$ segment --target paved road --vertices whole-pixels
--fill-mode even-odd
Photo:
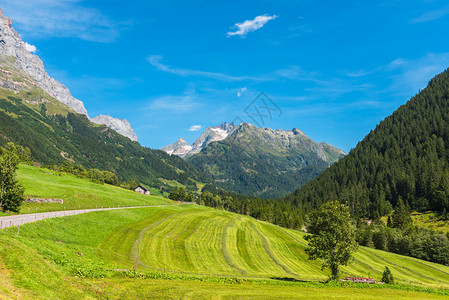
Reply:
[[[38,213],[18,215],[14,215],[10,216],[0,217],[0,229],[16,226],[41,220],[49,218],[62,217],[75,215],[97,211],[111,210],[122,209],[136,208],[151,207],[158,207],[173,206],[171,205],[155,205],[151,206],[137,206],[127,207],[105,208],[89,209],[73,210],[50,212]],[[185,204],[192,204],[190,203],[182,203]]]

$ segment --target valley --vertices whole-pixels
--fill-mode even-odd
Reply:
[[[42,197],[67,195],[64,202],[69,207],[80,205],[92,207],[95,202],[104,205],[170,205],[164,207],[147,207],[93,212],[79,215],[48,219],[20,226],[20,235],[16,236],[17,228],[4,229],[0,233],[0,267],[3,271],[3,280],[13,287],[1,292],[10,298],[29,298],[55,296],[60,295],[62,289],[66,290],[67,298],[76,298],[83,293],[104,297],[108,296],[130,298],[136,295],[153,295],[178,297],[195,298],[200,295],[210,297],[218,287],[224,297],[228,292],[234,295],[272,296],[274,292],[287,297],[300,298],[333,293],[332,288],[319,283],[328,277],[327,271],[321,270],[320,262],[307,260],[305,233],[280,227],[245,216],[196,205],[171,205],[171,201],[159,197],[142,195],[112,186],[96,184],[70,175],[57,176],[43,173],[44,169],[22,166],[18,175],[25,184],[27,193]],[[379,280],[385,265],[392,269],[402,290],[395,290],[393,286],[385,289],[380,285],[376,288],[365,290],[363,285],[356,285],[340,295],[353,297],[362,292],[375,299],[377,288],[382,288],[382,295],[390,294],[396,297],[408,297],[414,294],[412,286],[421,286],[423,291],[431,291],[426,296],[432,297],[443,291],[449,287],[449,267],[369,248],[361,247],[350,264],[342,268],[343,276],[373,277]],[[32,204],[45,206],[49,210],[57,210],[60,204]],[[125,290],[137,285],[140,289],[129,294]],[[88,192],[80,199],[75,196],[81,193],[78,189]],[[195,282],[196,289],[192,290],[190,282]]]
[[[116,4],[99,1],[19,1],[3,2],[0,11],[0,299],[437,299],[449,297],[449,68],[449,53],[446,39],[431,40],[442,26],[448,10],[434,1],[419,3],[366,4],[264,3],[237,2],[213,3],[140,1]],[[251,19],[248,12],[260,14]]]

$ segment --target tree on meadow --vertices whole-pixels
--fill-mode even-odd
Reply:
[[[350,261],[353,252],[357,250],[358,246],[355,236],[355,231],[354,227],[351,223],[351,219],[348,207],[336,201],[324,203],[318,210],[312,212],[309,216],[309,222],[308,231],[312,234],[305,237],[309,243],[306,251],[309,255],[309,259],[322,259],[322,269],[327,268],[331,269],[331,280],[339,279],[339,265],[346,265]]]

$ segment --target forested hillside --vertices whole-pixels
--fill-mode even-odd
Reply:
[[[218,186],[232,192],[265,198],[272,198],[281,197],[292,191],[298,186],[302,185],[319,174],[330,165],[345,155],[344,152],[326,143],[317,143],[296,128],[292,130],[275,130],[268,128],[260,128],[247,123],[242,123],[225,139],[208,144],[201,152],[187,158],[187,161],[210,175]]]
[[[173,180],[189,185],[196,186],[194,180],[206,180],[201,172],[177,156],[171,156],[162,151],[143,147],[138,143],[131,140],[102,125],[97,125],[89,121],[86,116],[76,113],[38,88],[27,91],[14,92],[8,89],[0,89],[0,146],[12,142],[30,148],[33,160],[46,164],[59,164],[65,161],[70,161],[88,168],[96,168],[116,173],[122,179],[127,180],[131,179],[157,187],[163,184],[157,178]]]
[[[400,199],[413,210],[431,210],[442,212],[449,211],[449,71],[448,69],[431,80],[426,88],[384,120],[372,131],[345,157],[330,167],[316,178],[286,197],[285,200],[290,201],[307,211],[328,201],[337,200],[347,204],[355,216],[364,217],[388,214],[395,206]]]

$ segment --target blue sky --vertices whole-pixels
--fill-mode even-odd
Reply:
[[[266,119],[264,125],[273,128],[290,129],[297,127],[318,142],[324,141],[348,151],[384,118],[426,86],[429,79],[449,66],[449,40],[446,35],[449,24],[449,4],[445,1],[314,1],[310,0],[296,1],[156,1],[130,0],[126,1],[34,0],[0,0],[0,6],[13,20],[14,26],[24,40],[35,47],[49,74],[66,85],[75,97],[83,101],[91,117],[102,114],[129,119],[142,145],[158,149],[183,137],[191,143],[204,128],[236,119],[252,122],[244,110],[260,92],[264,91],[282,112]]]

